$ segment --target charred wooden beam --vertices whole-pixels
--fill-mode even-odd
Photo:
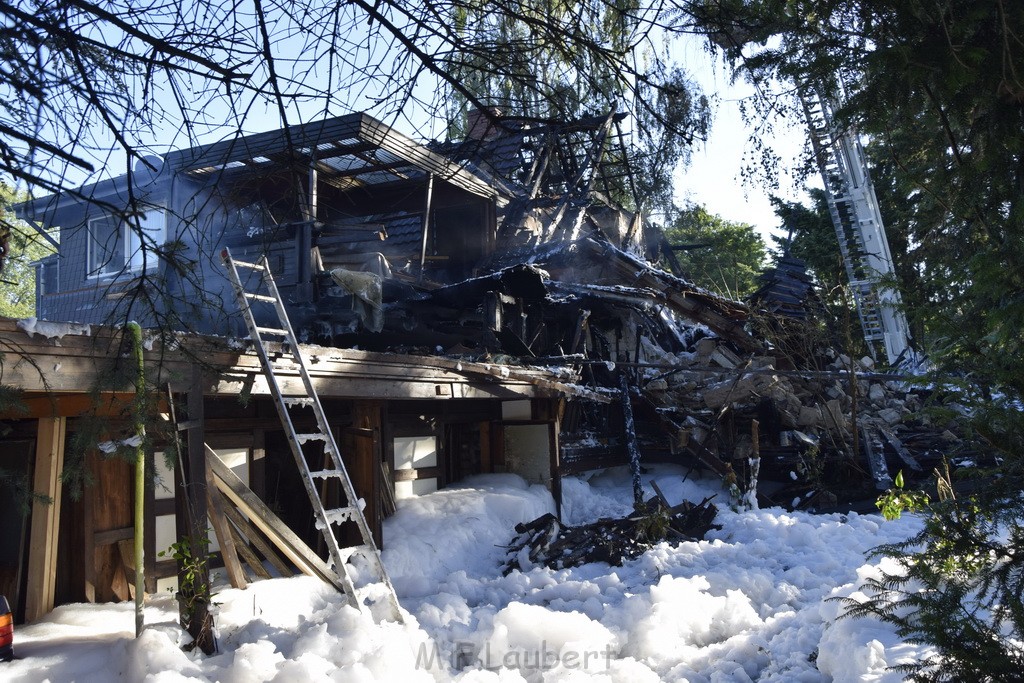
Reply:
[[[579,247],[590,251],[593,256],[601,260],[616,273],[619,279],[654,291],[666,301],[669,306],[684,316],[705,324],[719,335],[750,351],[760,350],[764,345],[743,328],[750,311],[741,303],[727,300],[662,271],[658,271],[645,262],[607,243],[588,238],[576,242]]]
[[[713,527],[717,509],[708,497],[696,505],[687,501],[671,508],[657,497],[639,506],[645,512],[622,519],[603,519],[593,523],[574,527],[561,524],[555,516],[549,513],[529,522],[516,525],[517,535],[507,548],[505,574],[517,569],[528,570],[531,563],[558,569],[573,567],[592,562],[606,562],[614,566],[639,555],[656,543],[664,541],[682,542],[702,539]]]

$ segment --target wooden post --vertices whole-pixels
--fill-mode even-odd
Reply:
[[[760,457],[759,432],[759,421],[755,419],[751,423],[751,429],[752,449],[749,462],[748,475],[748,504],[753,509],[758,509],[757,496],[758,480],[761,461]]]
[[[201,370],[198,364],[193,364],[191,370],[191,380],[187,398],[188,421],[187,440],[187,466],[184,473],[185,483],[185,497],[191,551],[199,566],[208,568],[207,533],[208,509],[206,487],[206,471],[207,465],[204,424],[204,398],[202,388]],[[208,576],[203,576],[196,581],[195,592],[201,599],[195,602],[195,610],[190,616],[190,622],[186,626],[200,648],[207,654],[212,654],[216,647],[212,631],[213,619],[209,612],[210,590]],[[183,581],[183,576],[179,572],[179,587]]]
[[[145,531],[146,469],[145,449],[142,441],[145,436],[145,369],[141,326],[133,320],[126,325],[125,330],[131,337],[134,357],[137,373],[135,379],[136,396],[133,411],[133,425],[135,436],[141,440],[135,451],[134,494],[134,525],[133,556],[134,576],[130,580],[134,585],[136,638],[140,637],[144,626],[145,571],[144,535]]]
[[[364,433],[356,436],[353,441],[355,447],[351,457],[347,464],[356,493],[366,501],[364,513],[376,543],[380,546],[382,539],[382,532],[380,508],[380,488],[381,482],[379,461],[381,456],[381,431],[383,402],[379,401],[357,401],[353,409],[353,427]],[[357,502],[349,501],[350,505]],[[355,543],[361,542],[356,538]]]
[[[624,439],[629,460],[630,469],[632,476],[634,500],[634,510],[642,511],[644,503],[640,473],[640,463],[641,455],[635,431],[635,424],[631,400],[631,395],[629,378],[626,370],[620,370],[620,383],[621,401],[624,420]]]
[[[203,418],[204,406],[201,378],[201,369],[195,364],[191,367],[192,372],[191,381],[186,400],[188,417],[187,440],[187,454],[185,472],[185,493],[190,534],[197,539],[206,538],[207,503],[206,488],[206,470],[205,435]]]
[[[562,505],[562,488],[561,469],[560,448],[561,418],[564,411],[565,398],[550,399],[547,403],[551,413],[548,417],[551,421],[549,429],[550,439],[550,449],[552,485],[551,487],[556,506],[556,515],[561,521]]]
[[[302,203],[303,221],[298,230],[296,238],[297,242],[297,291],[301,297],[308,298],[312,292],[313,268],[313,229],[317,218],[318,206],[318,177],[315,162],[311,160],[308,176],[308,188]]]
[[[262,499],[266,500],[266,458],[265,431],[262,429],[254,429],[250,460],[249,477],[250,488]]]
[[[65,417],[39,418],[37,429],[37,441],[33,489],[35,493],[47,496],[51,502],[33,500],[32,509],[25,617],[27,621],[34,621],[52,610],[54,606],[61,499],[61,489],[60,474],[63,468],[66,421]]]

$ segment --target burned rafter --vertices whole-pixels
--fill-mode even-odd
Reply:
[[[646,262],[615,247],[606,241],[600,242],[589,237],[573,243],[575,248],[602,263],[618,281],[653,290],[663,296],[668,306],[684,317],[704,324],[723,337],[750,351],[760,350],[763,344],[749,333],[744,326],[750,311],[743,303],[728,300],[663,271],[658,270]]]
[[[381,181],[370,178],[379,165],[388,166],[387,173],[393,177],[421,178],[431,173],[451,184],[472,194],[504,203],[507,197],[496,184],[420,144],[370,116],[361,113],[293,126],[283,130],[235,138],[171,154],[166,159],[173,170],[185,172],[193,177],[218,176],[243,170],[251,173],[280,166],[272,160],[286,157],[288,166],[298,165],[308,167],[318,164],[326,182],[330,177],[355,176],[376,184]],[[347,156],[361,161],[361,167],[346,168],[330,162]],[[366,154],[372,154],[372,162],[367,158]]]

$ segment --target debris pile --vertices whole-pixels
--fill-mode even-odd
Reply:
[[[664,541],[675,543],[702,539],[711,528],[718,509],[707,498],[696,505],[687,501],[670,507],[659,497],[646,502],[643,513],[620,519],[602,519],[586,525],[574,526],[561,525],[554,515],[548,513],[530,522],[516,525],[517,535],[508,546],[504,574],[516,569],[525,570],[539,564],[554,569],[575,567],[592,562],[605,562],[613,566],[621,565],[623,561],[638,556],[655,544]]]
[[[916,385],[900,375],[877,373],[871,358],[853,359],[826,347],[814,351],[810,370],[794,370],[790,357],[738,353],[724,341],[704,336],[685,354],[662,354],[660,362],[673,367],[667,372],[649,368],[644,370],[642,398],[675,434],[674,449],[724,476],[736,476],[742,485],[756,457],[761,478],[786,485],[760,488],[765,503],[801,507],[825,507],[860,497],[871,498],[877,490],[889,489],[896,471],[903,470],[907,477],[926,476],[947,457],[954,463],[975,464],[978,455],[960,433],[953,413],[925,409],[940,398],[935,388]]]

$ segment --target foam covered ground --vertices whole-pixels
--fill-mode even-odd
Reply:
[[[832,598],[855,595],[864,579],[877,574],[887,561],[865,559],[870,547],[909,536],[920,524],[913,516],[889,523],[874,515],[815,515],[771,509],[736,513],[723,504],[717,522],[723,526],[703,541],[655,547],[622,567],[594,564],[558,571],[542,568],[502,575],[501,562],[514,525],[555,509],[549,493],[510,474],[470,478],[458,486],[402,502],[398,513],[386,522],[384,559],[408,616],[406,624],[379,623],[345,605],[341,597],[319,581],[305,577],[256,582],[245,590],[223,588],[217,593],[220,654],[209,656],[181,652],[170,596],[156,596],[148,602],[145,634],[134,640],[133,605],[64,605],[37,623],[16,629],[16,661],[0,667],[0,681],[220,681],[227,683],[278,681],[588,681],[793,682],[900,681],[888,667],[919,655],[921,647],[903,643],[890,627],[870,619],[838,619],[842,606]],[[570,525],[625,514],[631,510],[631,483],[625,470],[613,470],[590,477],[564,480],[563,518]],[[653,478],[672,503],[685,499],[696,502],[718,491],[715,483],[684,481],[682,469],[656,466],[643,475],[647,492]]]

